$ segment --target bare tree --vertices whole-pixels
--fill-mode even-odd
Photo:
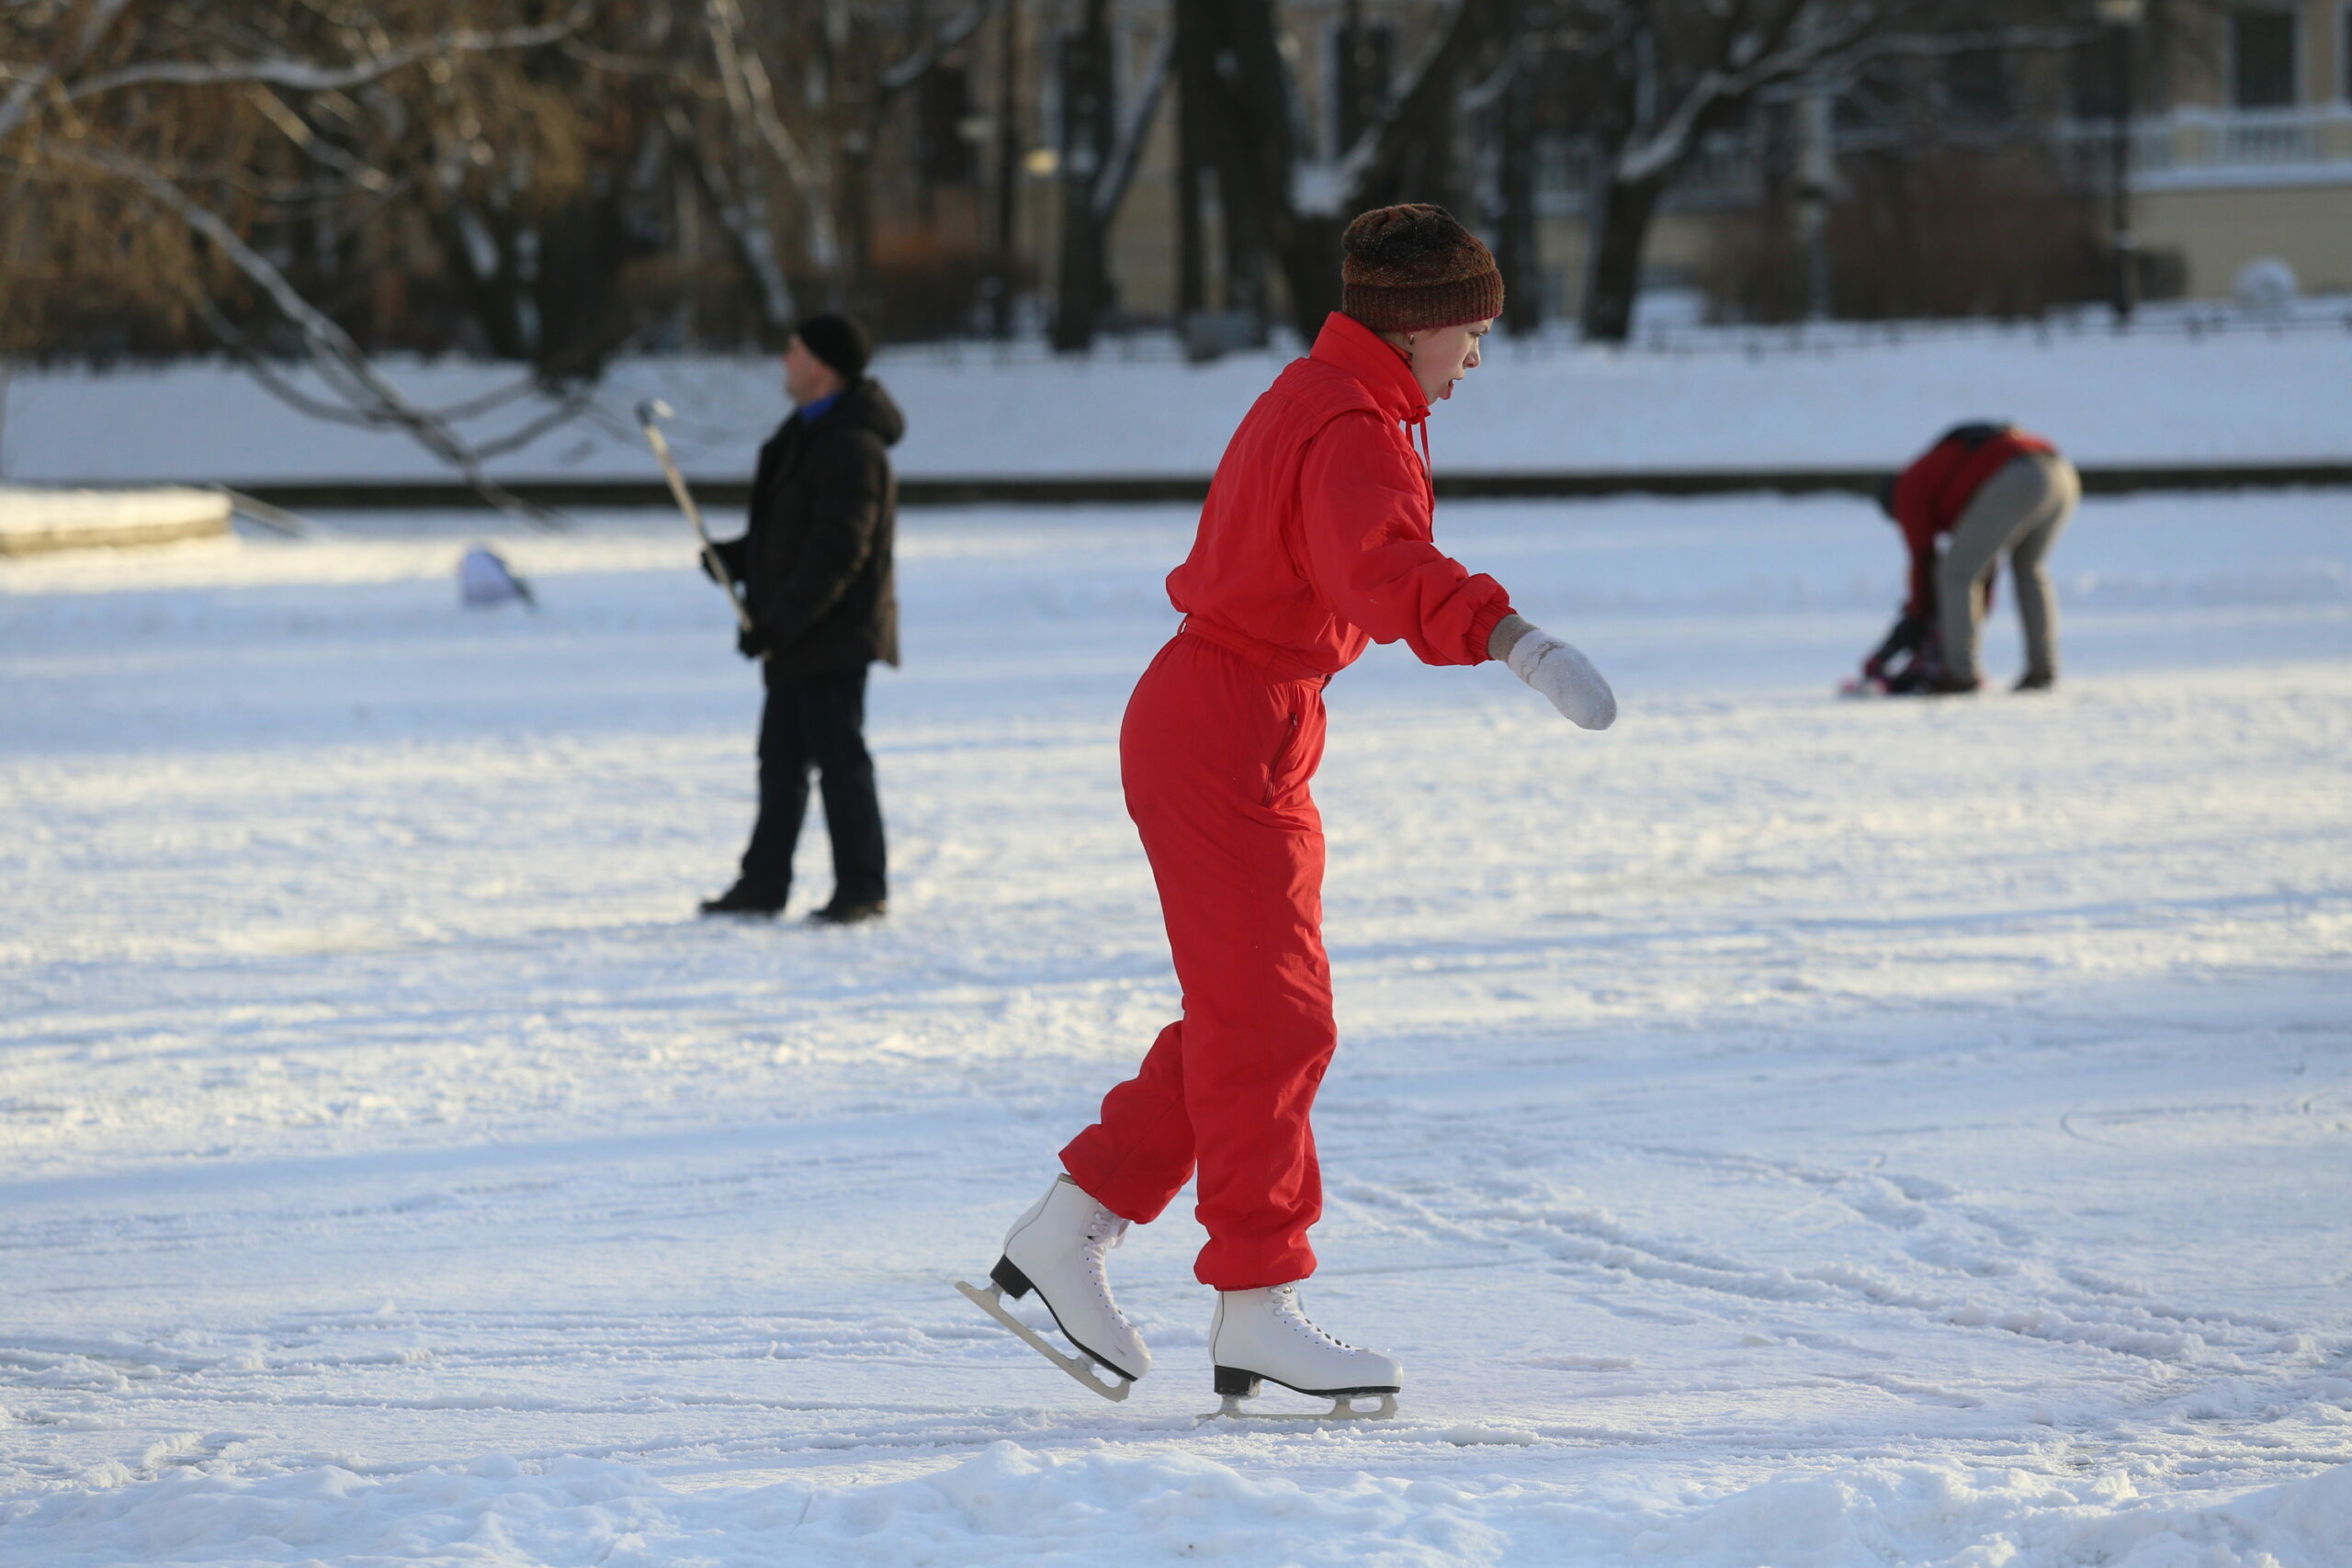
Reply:
[[[1587,337],[1613,343],[1628,336],[1648,233],[1662,198],[1710,137],[1749,110],[1765,94],[1850,57],[1915,10],[1920,0],[1607,0],[1584,13],[1586,56],[1595,62],[1598,81],[1592,124],[1597,152],[1588,208],[1589,258],[1580,321]]]
[[[560,116],[540,114],[546,96],[514,79],[513,62],[573,34],[592,17],[595,0],[506,27],[450,26],[445,9],[419,3],[359,17],[301,5],[164,6],[126,26],[130,7],[102,0],[85,7],[30,6],[13,43],[39,55],[4,67],[16,85],[0,103],[0,175],[12,191],[0,233],[0,257],[51,267],[51,281],[101,293],[163,295],[214,328],[233,349],[249,349],[231,296],[248,292],[276,312],[352,419],[401,427],[502,506],[539,516],[487,479],[481,457],[439,413],[414,406],[374,367],[347,331],[288,276],[303,250],[331,254],[350,243],[356,221],[394,192],[426,188],[418,174],[388,174],[378,153],[400,138],[367,135],[367,128],[422,121],[455,136],[440,148],[440,187],[462,189],[467,167],[498,161],[473,155],[496,119],[514,159],[567,170]],[[472,66],[504,79],[498,93],[473,96],[463,78]],[[322,135],[316,113],[341,120],[358,134]],[[14,295],[25,281],[10,265],[6,285]],[[415,114],[419,100],[447,115]]]
[[[1091,346],[1112,292],[1107,254],[1109,231],[1133,179],[1173,69],[1177,29],[1167,26],[1145,75],[1137,105],[1123,125],[1113,96],[1116,74],[1108,0],[1083,0],[1083,26],[1063,40],[1063,120],[1059,168],[1062,199],[1060,260],[1052,341],[1059,352],[1082,352]]]
[[[281,397],[316,416],[401,428],[494,497],[486,455],[588,407],[583,393],[614,352],[667,331],[680,302],[712,286],[744,308],[723,331],[733,341],[776,342],[806,300],[847,301],[859,287],[873,206],[871,164],[904,93],[977,32],[1002,0],[970,0],[951,14],[916,0],[842,0],[756,8],[730,0],[12,0],[0,46],[0,353],[172,352],[208,333]],[[464,349],[527,364],[554,405],[489,447],[460,436],[459,423],[515,400],[507,394],[447,411],[415,407],[369,359],[375,346]],[[287,359],[307,363],[316,385],[282,373]],[[707,263],[697,235],[722,237]]]
[[[1450,195],[1456,98],[1510,51],[1515,0],[1454,0],[1435,16],[1435,25],[1393,96],[1368,105],[1363,126],[1348,143],[1322,155],[1306,120],[1304,96],[1283,45],[1276,0],[1188,0],[1182,8],[1193,34],[1183,48],[1180,81],[1204,136],[1228,234],[1237,229],[1274,262],[1283,281],[1292,322],[1309,340],[1339,300],[1339,235],[1355,211],[1404,197],[1403,181],[1415,164],[1414,199]]]

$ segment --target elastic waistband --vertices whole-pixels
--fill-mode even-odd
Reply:
[[[1306,682],[1328,686],[1332,673],[1316,668],[1291,651],[1252,637],[1234,629],[1188,615],[1180,626],[1180,634],[1191,635],[1230,652],[1273,682]]]

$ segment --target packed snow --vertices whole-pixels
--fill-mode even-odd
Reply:
[[[901,523],[907,667],[876,674],[871,727],[897,861],[890,919],[845,931],[697,922],[749,826],[756,683],[674,517],[596,515],[559,535],[463,516],[339,519],[303,541],[258,537],[0,563],[0,1563],[631,1565],[1344,1562],[1727,1568],[2343,1568],[2352,1550],[2352,543],[2341,494],[2093,501],[2057,548],[2065,673],[2054,694],[1841,704],[1829,692],[1886,624],[1902,575],[1892,532],[1862,502],[1735,500],[1448,507],[1442,538],[1609,672],[1623,715],[1606,735],[1577,732],[1498,666],[1437,671],[1380,649],[1331,686],[1329,929],[1344,1040],[1317,1113],[1330,1194],[1309,1310],[1408,1367],[1396,1420],[1333,1427],[1212,1424],[1197,1229],[1181,1205],[1113,1257],[1159,1362],[1125,1405],[1080,1391],[956,1295],[1054,1171],[1054,1153],[1177,1006],[1145,863],[1119,804],[1114,728],[1126,690],[1172,622],[1159,584],[1190,535],[1182,509],[919,512]],[[457,560],[490,542],[533,584],[540,607],[461,608]],[[822,834],[810,833],[795,912],[828,892]],[[1986,638],[1994,673],[2014,671],[2018,632],[2005,614]]]
[[[1440,414],[1431,430],[1440,463],[1452,470],[1494,472],[1896,466],[1959,418],[2007,418],[2047,434],[2085,464],[2352,461],[2352,400],[2344,396],[2348,333],[2338,322],[2316,321],[2200,335],[1976,326],[1922,338],[1776,338],[1770,352],[1739,353],[1740,334],[1716,333],[1704,352],[1623,351],[1496,337],[1456,418]],[[1170,345],[1147,341],[1076,358],[971,344],[884,351],[875,370],[909,414],[910,433],[894,456],[903,475],[930,477],[1076,474],[1206,476],[1240,416],[1295,346],[1192,367],[1171,361]],[[402,432],[325,423],[291,410],[234,367],[185,363],[154,369],[20,371],[0,381],[0,479],[82,483],[447,480],[451,472]],[[787,412],[775,363],[754,358],[666,357],[618,362],[571,418],[510,451],[502,441],[552,411],[514,367],[449,361],[387,367],[420,405],[471,412],[455,422],[470,441],[502,444],[490,467],[508,479],[659,479],[631,413],[638,400],[659,395],[680,411],[669,434],[690,474],[745,479],[758,443]]]
[[[232,503],[220,491],[180,487],[150,487],[133,490],[92,491],[0,486],[0,556],[96,546],[141,545],[228,534]]]

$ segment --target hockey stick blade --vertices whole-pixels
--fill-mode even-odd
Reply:
[[[1071,1378],[1108,1401],[1125,1401],[1134,1384],[1114,1375],[1109,1384],[1090,1374],[1089,1369],[1101,1364],[1087,1358],[1064,1354],[1009,1312],[1002,1303],[1001,1289],[993,1284],[984,1291],[960,1280],[954,1282],[956,1290]]]

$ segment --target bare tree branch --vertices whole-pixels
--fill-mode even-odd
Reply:
[[[668,107],[667,118],[673,141],[684,153],[722,225],[735,243],[740,256],[760,288],[763,317],[771,327],[789,326],[796,314],[793,295],[777,257],[764,194],[755,178],[740,188],[729,167],[709,154],[682,106],[673,102]],[[738,124],[738,145],[742,141]]]
[[[74,103],[126,86],[159,83],[196,85],[211,85],[257,83],[300,91],[328,91],[365,85],[424,61],[453,55],[536,47],[561,40],[578,29],[597,9],[598,0],[580,0],[563,18],[537,26],[492,31],[463,29],[394,48],[364,62],[337,66],[289,58],[220,62],[153,61],[137,62],[72,84],[64,94]]]
[[[1456,111],[1467,116],[1484,113],[1510,88],[1532,56],[1532,39],[1523,33],[1514,38],[1493,71],[1482,81],[1461,91],[1456,96]]]
[[[1478,40],[1483,0],[1456,0],[1451,18],[1430,40],[1406,74],[1407,86],[1393,100],[1386,113],[1369,121],[1349,148],[1329,162],[1301,162],[1292,172],[1292,203],[1298,213],[1328,218],[1338,216],[1358,204],[1360,194],[1379,171],[1390,167],[1430,118],[1430,98],[1450,83],[1456,68]]]
[[[808,249],[811,261],[820,271],[831,275],[840,265],[841,247],[833,221],[829,184],[787,130],[776,109],[772,85],[763,62],[747,40],[739,0],[706,0],[712,25],[712,39],[731,114],[739,128],[748,122],[792,182],[808,224]]]
[[[546,526],[561,526],[561,517],[514,496],[485,472],[481,457],[438,416],[415,407],[387,380],[343,329],[305,299],[276,266],[248,245],[227,222],[151,166],[118,152],[87,145],[52,150],[58,159],[100,170],[136,185],[146,197],[211,243],[298,327],[313,355],[315,367],[358,411],[376,413],[404,429],[431,452],[459,470],[475,491],[502,510]]]
[[[940,31],[927,45],[880,73],[876,82],[881,93],[892,95],[911,85],[934,67],[944,55],[971,39],[996,11],[1001,0],[976,0],[964,14]]]
[[[29,68],[17,68],[17,83],[0,105],[0,141],[12,133],[28,117],[36,99],[60,77],[70,73],[84,61],[130,0],[98,0],[75,39],[60,60]]]
[[[1789,6],[1768,39],[1757,33],[1741,33],[1725,52],[1746,60],[1728,70],[1712,65],[1683,93],[1666,120],[1648,131],[1630,139],[1614,162],[1615,178],[1631,183],[1647,180],[1682,162],[1694,150],[1699,124],[1720,106],[1751,95],[1765,85],[1807,73],[1862,40],[1884,22],[1886,12],[1880,5],[1863,5],[1844,11],[1792,43],[1786,36],[1800,17],[1812,11],[1801,1]]]
[[[256,83],[248,88],[246,96],[265,117],[309,156],[324,165],[345,175],[368,191],[379,193],[389,189],[393,183],[388,175],[318,136],[308,122],[269,87]]]
[[[1134,178],[1162,99],[1173,74],[1178,30],[1171,27],[1165,28],[1144,85],[1140,100],[1122,132],[1094,186],[1090,200],[1098,223],[1107,224],[1114,217]]]

